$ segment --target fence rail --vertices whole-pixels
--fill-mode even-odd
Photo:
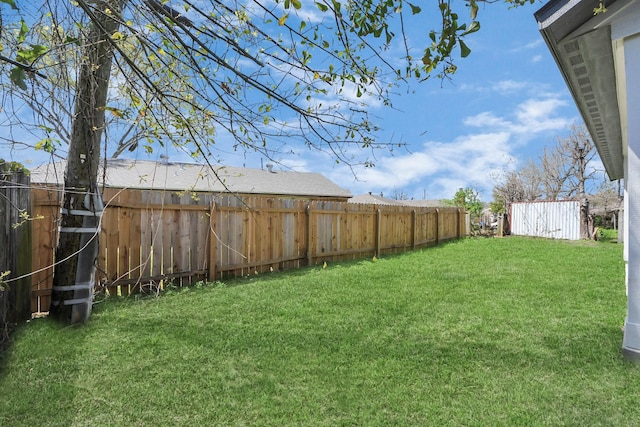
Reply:
[[[320,263],[387,255],[435,244],[464,235],[464,212],[456,208],[421,208],[351,204],[343,202],[314,201],[263,197],[126,190],[106,188],[102,194],[106,205],[101,226],[97,284],[113,294],[127,295],[145,288],[163,285],[169,280],[180,285],[197,281],[291,269]],[[33,276],[32,311],[46,311],[50,302],[53,257],[60,204],[59,188],[35,187],[32,192],[34,215],[41,216],[33,230],[33,269],[38,272]]]

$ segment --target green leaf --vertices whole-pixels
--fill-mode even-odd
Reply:
[[[475,0],[471,0],[470,7],[469,5],[470,9],[471,19],[474,20],[476,19],[478,10],[478,6]]]
[[[478,21],[474,21],[469,24],[469,28],[461,35],[466,35],[477,32],[480,28],[480,24]]]
[[[414,5],[410,3],[408,4],[410,5],[412,12],[412,14],[419,14],[421,12],[421,8],[418,6]]]
[[[26,38],[29,29],[24,20],[25,19],[21,19],[21,24],[19,33],[17,39],[18,43],[22,43]]]
[[[301,9],[302,5],[301,1],[299,0],[291,0],[291,3],[296,10],[297,10]]]
[[[17,5],[16,5],[14,0],[0,0],[0,3],[4,3],[10,5],[12,9],[16,10],[18,9]]]
[[[80,44],[79,39],[75,37],[67,36],[65,39],[64,43],[72,43],[78,46],[80,46]]]
[[[341,3],[340,2],[336,0],[332,0],[333,5],[335,10],[336,15],[340,15],[341,5]]]
[[[11,82],[20,88],[27,91],[27,87],[25,82],[26,76],[26,75],[23,69],[19,67],[16,67],[11,70],[10,74],[10,78]]]
[[[461,49],[461,54],[462,58],[464,58],[468,56],[471,52],[471,51],[467,45],[461,40],[459,40],[460,45]]]
[[[30,45],[29,48],[19,50],[16,58],[19,62],[31,65],[41,56],[48,51],[48,47],[41,45]]]
[[[54,140],[50,138],[44,138],[36,143],[34,147],[34,149],[39,151],[42,150],[49,153],[53,153],[55,150]]]
[[[316,1],[316,5],[320,11],[325,12],[328,10],[328,6],[323,3],[317,2]]]

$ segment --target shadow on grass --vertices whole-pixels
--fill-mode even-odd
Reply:
[[[1,378],[5,370],[8,357],[11,347],[15,340],[15,334],[19,332],[20,327],[16,327],[14,328],[10,328],[6,331],[2,331],[0,337],[0,378]],[[20,326],[24,328],[24,325]]]
[[[55,424],[64,425],[72,425],[77,421],[74,400],[81,391],[75,383],[81,373],[82,357],[86,340],[81,330],[82,326],[70,326],[62,325],[49,318],[40,318],[21,325],[13,331],[10,343],[0,358],[0,389],[9,389],[13,392],[3,397],[0,408],[6,405],[11,408],[12,419],[4,419],[2,413],[7,411],[0,410],[0,425],[37,425],[49,419],[55,420]],[[12,371],[5,370],[10,363]]]

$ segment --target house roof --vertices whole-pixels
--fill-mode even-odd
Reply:
[[[388,205],[400,205],[399,201],[392,199],[386,198],[382,196],[367,193],[363,194],[357,195],[349,199],[349,203],[371,204]]]
[[[409,200],[402,200],[402,204],[406,206],[423,207],[454,207],[447,204],[441,200],[414,199]]]
[[[161,163],[152,161],[121,159],[108,159],[107,163],[106,174],[102,173],[102,163],[98,176],[100,186],[104,176],[104,183],[107,187],[180,191],[185,190],[207,192],[275,195],[292,196],[333,197],[346,198],[352,197],[350,191],[342,188],[321,174],[298,172],[254,169],[224,166],[215,166],[211,168],[205,164],[167,162]],[[63,184],[64,180],[65,161],[41,165],[31,170],[31,183]]]
[[[371,204],[386,205],[402,206],[425,207],[443,207],[448,206],[439,200],[396,200],[377,195],[367,193],[354,196],[347,201],[350,203]]]
[[[608,0],[606,4],[607,12],[594,15],[594,8],[597,2],[582,0],[551,0],[534,14],[542,34],[564,78],[597,148],[610,179],[624,178],[623,156],[625,136],[620,117],[626,117],[626,105],[618,100],[619,84],[625,84],[616,78],[616,61],[620,59],[621,46],[616,41],[617,35],[612,33],[612,22],[619,19],[629,12],[629,6],[638,9],[638,0]]]

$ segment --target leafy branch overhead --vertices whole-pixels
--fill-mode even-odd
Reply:
[[[150,152],[159,144],[173,143],[197,156],[215,156],[217,139],[234,138],[235,149],[260,151],[268,159],[301,146],[326,151],[341,162],[354,162],[354,148],[392,147],[387,141],[375,141],[377,128],[369,113],[372,102],[390,105],[392,89],[411,80],[450,77],[457,69],[455,57],[467,57],[471,51],[464,39],[480,29],[479,7],[499,0],[472,0],[465,3],[441,0],[427,6],[400,0],[319,0],[307,3],[300,0],[244,1],[147,0],[49,1],[37,9],[20,0],[0,0],[0,10],[14,10],[0,35],[0,62],[10,66],[3,74],[19,89],[3,88],[32,106],[37,119],[24,125],[44,135],[39,146],[52,151],[68,143],[76,77],[73,71],[81,60],[89,24],[99,19],[101,14],[122,10],[116,17],[120,27],[108,38],[114,49],[115,70],[106,107],[109,149],[114,155],[141,147]],[[500,0],[510,6],[519,6],[534,0]]]

